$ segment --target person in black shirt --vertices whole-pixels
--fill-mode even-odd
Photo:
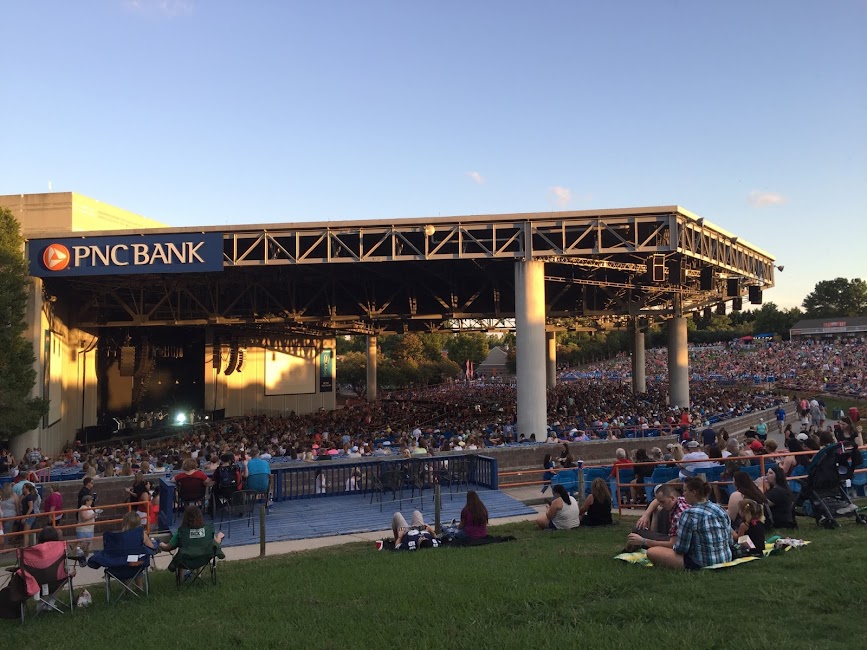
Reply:
[[[785,471],[778,465],[770,468],[765,476],[765,480],[769,488],[765,494],[772,516],[774,528],[798,528],[794,517],[793,500],[794,496],[789,487]]]
[[[93,485],[94,483],[93,478],[90,477],[83,479],[83,488],[79,491],[77,499],[77,508],[80,508],[83,503],[84,498],[87,496],[93,496]]]

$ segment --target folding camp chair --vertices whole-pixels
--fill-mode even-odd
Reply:
[[[200,580],[207,568],[211,584],[217,584],[217,559],[224,559],[225,555],[214,539],[214,531],[212,526],[206,524],[203,528],[191,529],[182,527],[177,530],[177,550],[168,568],[175,573],[178,588],[185,584],[189,585]]]
[[[104,585],[107,605],[112,603],[112,579],[123,587],[113,602],[117,603],[127,592],[134,596],[149,595],[149,583],[148,570],[154,550],[144,545],[141,527],[128,531],[103,533],[103,550],[93,554],[87,563],[90,568],[104,568]]]
[[[382,511],[382,502],[384,493],[390,491],[393,495],[393,500],[398,498],[398,492],[402,501],[402,493],[404,482],[404,477],[398,463],[391,463],[381,466],[381,472],[378,476],[374,474],[370,504],[377,495],[380,503],[380,511]]]
[[[49,541],[16,550],[17,566],[9,568],[24,582],[24,598],[20,603],[20,620],[24,623],[27,607],[27,601],[32,597],[37,596],[36,615],[46,611],[54,611],[60,613],[74,613],[74,598],[72,578],[68,570],[66,542],[61,541]],[[66,596],[62,595],[66,591]]]
[[[220,517],[219,526],[221,530],[226,515],[228,515],[227,524],[228,532],[227,536],[231,537],[231,530],[232,520],[236,518],[246,518],[248,528],[252,523],[254,536],[256,531],[255,526],[255,520],[253,513],[258,495],[257,491],[247,490],[239,490],[232,493],[228,500],[220,505]]]

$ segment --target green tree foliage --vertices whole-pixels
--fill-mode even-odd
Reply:
[[[49,404],[45,399],[28,397],[36,380],[36,373],[33,367],[35,359],[32,345],[24,337],[28,287],[28,276],[26,263],[22,254],[22,239],[18,223],[8,209],[0,208],[0,439],[13,437],[35,428],[41,417],[47,413]]]
[[[412,333],[408,333],[394,338],[398,339],[392,350],[391,356],[394,360],[403,362],[415,368],[421,361],[425,359],[424,346],[421,339],[418,334]]]
[[[364,395],[366,391],[366,354],[358,351],[350,351],[339,356],[336,366],[336,381],[339,386],[349,385],[352,389],[359,397]]]
[[[754,334],[763,333],[773,333],[787,339],[789,338],[789,331],[797,321],[804,317],[800,309],[796,308],[785,310],[780,310],[775,303],[770,302],[762,305],[760,309],[754,311],[755,318],[754,323]]]
[[[489,351],[489,344],[487,334],[480,332],[471,332],[465,333],[455,334],[446,341],[446,347],[449,358],[460,365],[463,365],[468,359],[477,365],[485,360]]]
[[[344,355],[350,352],[366,353],[366,336],[351,336],[347,337],[338,335],[336,343],[337,350],[336,355]]]
[[[867,315],[867,282],[859,278],[848,280],[844,278],[837,278],[818,282],[812,292],[806,296],[803,302],[806,318],[844,317]]]

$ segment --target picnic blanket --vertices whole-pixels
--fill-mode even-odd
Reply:
[[[774,536],[766,540],[762,555],[764,557],[780,554],[791,549],[807,545],[809,541]],[[644,549],[632,552],[626,552],[618,554],[613,558],[629,563],[647,567],[654,566],[649,560]],[[728,562],[713,565],[703,568],[707,570],[713,570],[732,567],[756,560],[761,559],[757,554],[734,559]]]

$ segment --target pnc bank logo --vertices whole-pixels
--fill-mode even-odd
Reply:
[[[58,272],[67,268],[70,262],[70,252],[66,246],[55,242],[44,249],[42,258],[43,264],[47,270]]]

